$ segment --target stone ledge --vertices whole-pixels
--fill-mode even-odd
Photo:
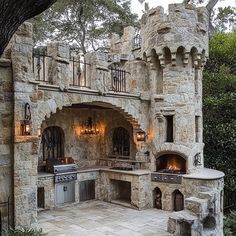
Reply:
[[[14,142],[17,143],[21,143],[34,142],[39,140],[39,137],[37,136],[15,136],[15,138]]]

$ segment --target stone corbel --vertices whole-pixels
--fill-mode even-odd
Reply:
[[[172,66],[176,66],[176,53],[171,53],[171,57],[172,63],[171,61],[172,65]]]
[[[184,61],[183,59],[184,68],[187,64],[188,66],[189,61],[189,57],[190,53],[189,52],[185,52],[184,55]]]
[[[155,115],[155,119],[157,119],[160,123],[164,121],[164,115],[163,117],[162,113],[156,113]]]
[[[165,68],[165,61],[164,54],[158,54],[158,59],[159,57],[161,67],[164,68]]]

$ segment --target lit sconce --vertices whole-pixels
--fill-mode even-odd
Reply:
[[[142,130],[138,130],[136,133],[136,137],[138,142],[145,142],[146,140],[146,133]]]
[[[30,135],[31,135],[31,123],[32,125],[31,118],[31,112],[29,103],[26,103],[25,106],[25,115],[24,120],[21,121],[21,135],[25,136]]]
[[[88,118],[84,123],[83,121],[82,128],[80,134],[83,135],[97,135],[101,132],[100,131],[97,126],[96,122],[92,120],[92,117],[88,117]]]

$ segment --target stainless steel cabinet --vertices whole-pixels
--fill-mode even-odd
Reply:
[[[72,182],[56,184],[55,189],[56,193],[55,191],[56,201],[56,205],[64,204],[65,203],[74,202],[75,200],[75,183],[73,180]]]

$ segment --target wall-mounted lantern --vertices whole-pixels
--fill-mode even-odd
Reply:
[[[21,121],[21,135],[25,136],[30,135],[31,135],[31,124],[32,126],[31,117],[31,112],[29,103],[26,103],[25,106],[25,115],[24,120]]]
[[[146,140],[146,133],[142,130],[138,130],[136,133],[136,137],[138,142],[145,142]]]
[[[38,127],[37,130],[37,136],[40,137],[41,137],[41,127]]]

